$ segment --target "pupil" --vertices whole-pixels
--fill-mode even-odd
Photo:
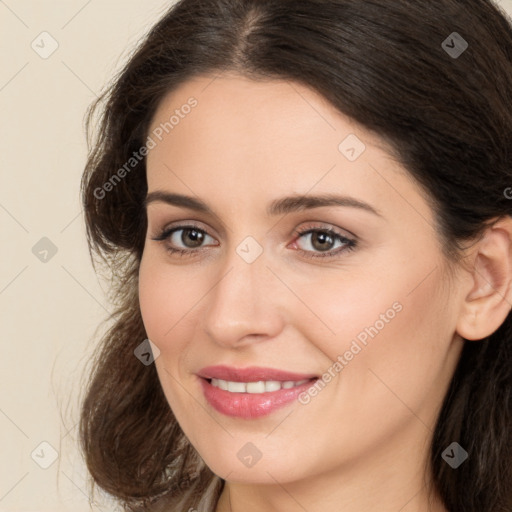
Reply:
[[[326,243],[329,244],[327,245],[332,244],[333,240],[331,235],[327,233],[317,233],[315,237],[313,237],[313,245],[314,245],[316,249],[322,250],[326,250]],[[317,241],[321,242],[318,244],[314,243]]]
[[[203,234],[195,229],[189,229],[183,231],[182,240],[185,245],[187,245],[187,241],[184,237],[188,234],[190,240],[191,238],[193,242],[198,242],[194,245],[192,246],[200,246],[203,238]]]

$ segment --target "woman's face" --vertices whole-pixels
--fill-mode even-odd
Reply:
[[[176,194],[190,199],[156,197],[147,202],[148,230],[140,271],[140,306],[148,337],[161,351],[155,362],[164,393],[183,431],[211,469],[230,481],[261,483],[289,482],[316,475],[348,475],[358,467],[379,467],[391,476],[389,462],[393,461],[394,472],[411,476],[426,453],[439,409],[463,345],[455,330],[462,293],[446,276],[446,264],[434,228],[433,212],[419,189],[402,167],[385,152],[383,142],[344,116],[313,91],[296,83],[283,81],[256,82],[235,75],[209,76],[192,79],[164,98],[152,122],[147,167],[148,193]],[[260,366],[261,373],[239,371]],[[153,240],[167,230],[168,237],[162,241]],[[218,374],[206,367],[224,366]],[[212,383],[199,375],[222,379]],[[297,381],[318,377],[298,386]]]

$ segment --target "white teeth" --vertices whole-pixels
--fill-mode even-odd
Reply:
[[[227,381],[222,380],[221,382],[219,379],[215,379],[217,382],[218,387],[223,390],[228,390],[228,385]]]
[[[227,390],[230,392],[235,392],[239,393],[247,391],[246,390],[246,386],[244,383],[240,382],[234,382],[228,381],[227,384]]]
[[[281,382],[277,381],[266,381],[265,384],[265,391],[268,392],[277,391],[281,389]]]
[[[266,386],[264,381],[259,381],[257,382],[251,382],[246,384],[246,392],[251,393],[261,393],[265,392]]]
[[[277,391],[281,389],[287,389],[301,385],[309,381],[309,379],[304,379],[300,381],[284,381],[286,382],[274,381],[242,382],[235,382],[212,378],[211,383],[213,386],[230,392],[239,393],[260,393]]]

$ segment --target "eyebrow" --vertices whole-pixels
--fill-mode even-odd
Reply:
[[[268,216],[275,216],[309,209],[334,206],[349,207],[360,209],[381,217],[383,216],[379,211],[369,204],[353,197],[342,195],[326,194],[311,196],[294,195],[273,200],[268,206],[266,212]],[[211,215],[216,215],[207,204],[196,198],[189,196],[159,190],[155,190],[147,194],[143,204],[146,209],[150,203],[157,202],[161,202],[179,207],[183,207]]]

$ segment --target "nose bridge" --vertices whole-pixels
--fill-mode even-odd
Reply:
[[[219,343],[233,345],[249,335],[257,335],[267,337],[275,336],[281,327],[281,321],[278,308],[275,301],[277,297],[272,288],[278,284],[273,282],[274,277],[267,267],[268,260],[262,246],[252,237],[246,237],[237,246],[230,248],[224,262],[219,267],[218,277],[209,295],[208,306],[204,318],[204,328],[211,337]]]

